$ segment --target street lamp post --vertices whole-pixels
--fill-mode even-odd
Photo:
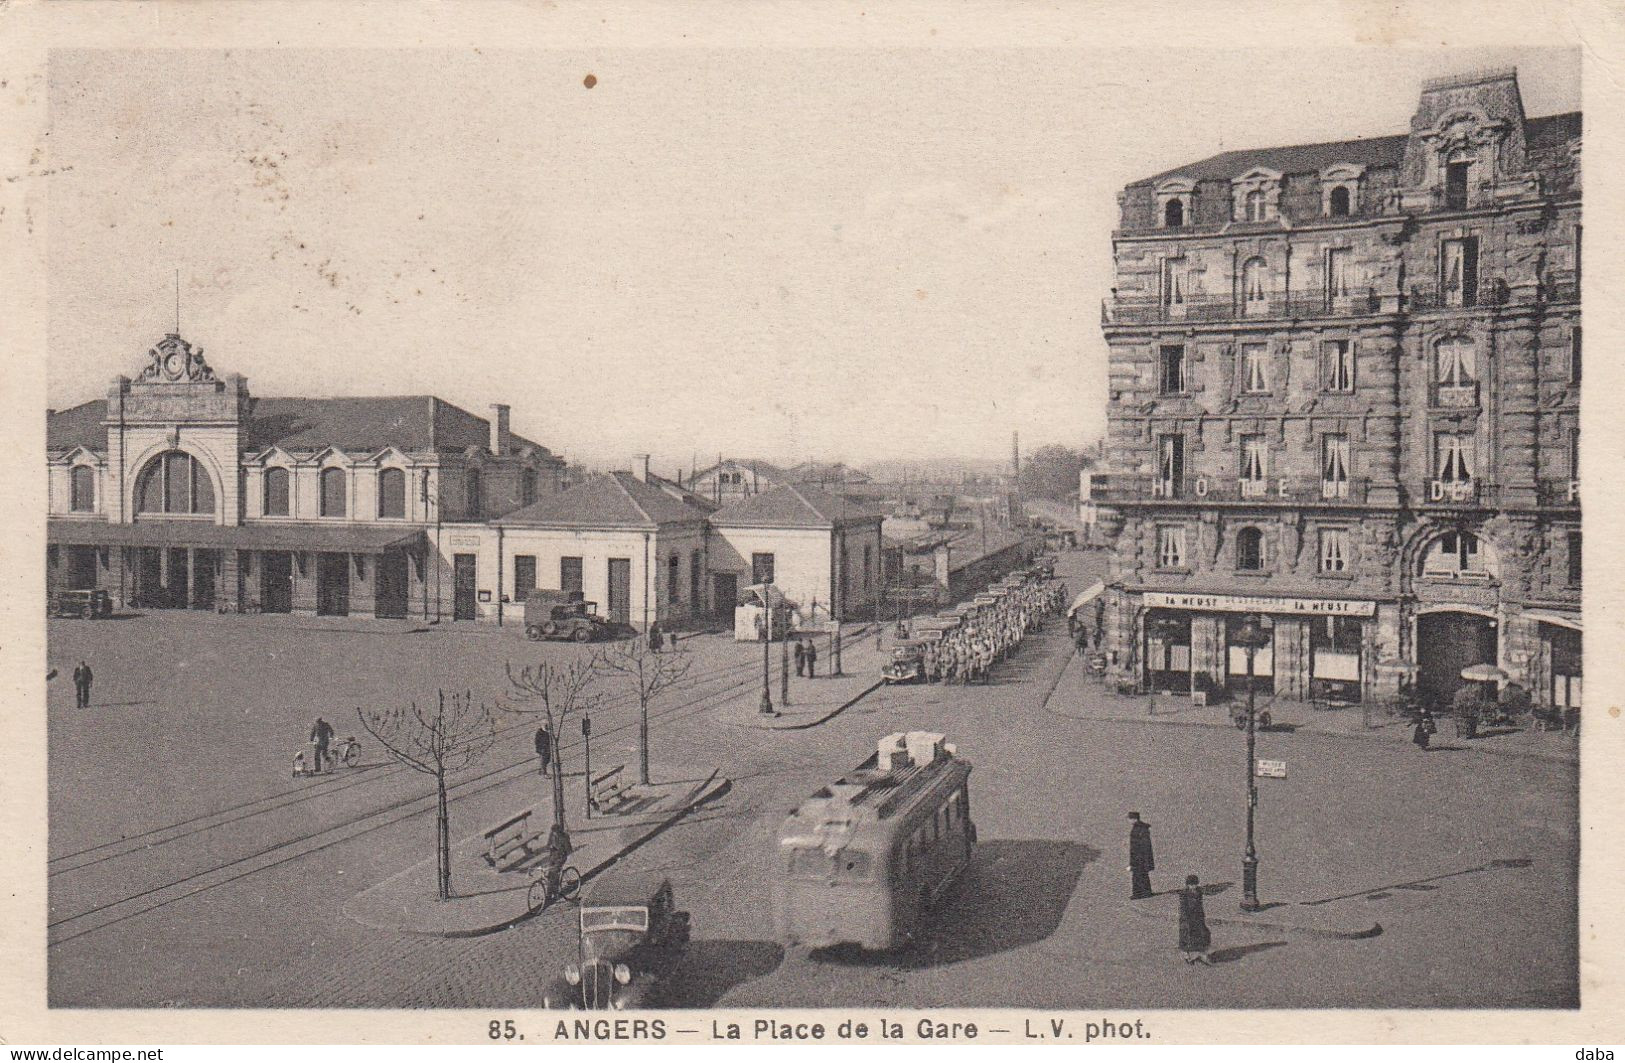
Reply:
[[[584,767],[585,817],[590,819],[592,815],[592,778],[590,754],[590,745],[591,723],[590,715],[583,714],[581,721],[581,731],[583,739]]]
[[[785,636],[781,641],[780,702],[782,706],[788,707],[790,703],[789,691],[790,687],[789,669],[790,651],[790,630],[786,629]]]
[[[1258,859],[1255,843],[1255,814],[1258,798],[1256,775],[1256,718],[1255,661],[1257,651],[1268,643],[1269,635],[1256,615],[1248,615],[1234,637],[1234,641],[1242,647],[1246,655],[1248,694],[1246,757],[1247,787],[1246,838],[1243,862],[1243,895],[1241,906],[1242,911],[1255,912],[1261,910],[1257,885]]]
[[[762,628],[763,658],[763,679],[761,696],[758,713],[765,716],[777,716],[772,702],[770,688],[771,683],[770,668],[771,631],[773,615],[771,596],[771,581],[763,584],[762,594],[764,605],[764,622]]]

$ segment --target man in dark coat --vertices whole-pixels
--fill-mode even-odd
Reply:
[[[1130,812],[1128,818],[1132,821],[1130,836],[1130,862],[1129,867],[1132,877],[1132,888],[1131,899],[1140,899],[1154,895],[1149,874],[1154,870],[1153,850],[1149,825],[1143,822],[1138,812]]]
[[[313,754],[312,769],[315,774],[324,771],[324,764],[329,760],[328,749],[334,735],[333,728],[318,716],[310,733],[310,740],[313,746]]]
[[[812,678],[816,678],[816,671],[817,655],[816,644],[810,640],[807,641],[806,648],[807,677]]]
[[[550,763],[552,754],[552,735],[545,721],[535,733],[534,746],[540,763],[540,774],[545,777],[549,774]]]
[[[804,677],[806,669],[806,647],[803,641],[797,640],[795,644],[794,651],[796,674],[797,677]]]
[[[1179,891],[1179,913],[1178,946],[1187,964],[1198,963],[1211,966],[1212,961],[1208,954],[1211,943],[1211,934],[1205,919],[1203,896],[1197,875],[1187,875],[1184,888]]]
[[[91,687],[93,680],[93,673],[87,662],[82,659],[74,670],[73,677],[76,690],[76,707],[86,707],[90,706]]]

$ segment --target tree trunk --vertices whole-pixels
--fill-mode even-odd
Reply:
[[[648,699],[643,699],[641,706],[640,733],[640,780],[643,785],[650,785],[649,754],[649,722]]]
[[[437,792],[437,856],[438,898],[447,901],[451,896],[451,878],[449,832],[449,812],[444,769],[436,772]]]
[[[562,830],[566,828],[564,809],[564,766],[562,758],[563,739],[555,739],[552,777],[553,787],[554,822]],[[560,725],[562,734],[562,719]]]

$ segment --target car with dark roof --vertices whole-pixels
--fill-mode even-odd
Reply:
[[[556,1009],[625,1010],[643,1007],[651,992],[672,973],[686,953],[690,938],[689,912],[677,910],[670,880],[659,873],[611,873],[591,885],[580,903],[578,918],[578,956],[544,992],[543,1006]]]

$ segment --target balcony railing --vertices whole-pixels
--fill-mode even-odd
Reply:
[[[1479,407],[1479,384],[1475,382],[1454,383],[1434,383],[1430,385],[1430,405],[1434,408],[1457,409],[1473,409]]]

